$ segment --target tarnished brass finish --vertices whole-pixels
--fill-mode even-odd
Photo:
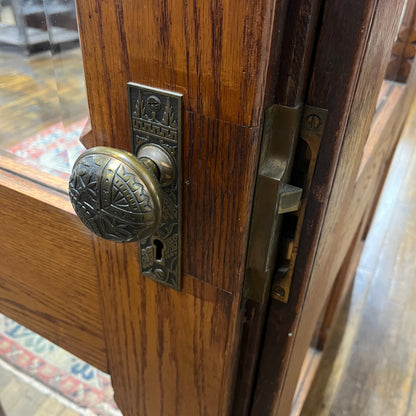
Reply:
[[[266,111],[263,130],[262,144],[250,232],[244,291],[245,298],[261,303],[265,303],[268,297],[272,276],[275,269],[278,246],[278,236],[282,221],[282,214],[297,209],[301,191],[287,185],[290,178],[291,167],[293,162],[302,110],[302,105],[294,108],[278,105],[273,105]]]
[[[163,187],[167,186],[172,183],[175,178],[175,164],[172,158],[162,147],[155,144],[145,144],[140,147],[136,156],[142,160],[148,160],[152,161],[157,160],[158,173],[157,173],[160,184]]]
[[[285,184],[281,190],[279,202],[278,214],[282,214],[297,211],[299,208],[301,200],[303,189],[289,184]]]
[[[290,290],[296,257],[298,249],[301,230],[305,213],[306,201],[308,197],[321,140],[324,129],[327,116],[327,110],[316,107],[305,105],[300,123],[299,140],[304,142],[305,153],[307,166],[306,172],[303,174],[305,178],[302,187],[303,189],[302,200],[299,211],[295,213],[296,225],[293,235],[282,235],[280,243],[278,263],[273,278],[271,293],[273,298],[282,302],[287,303],[289,298]],[[294,166],[294,171],[300,167]]]
[[[75,211],[80,219],[89,229],[102,238],[117,242],[132,242],[151,236],[160,224],[162,211],[161,202],[161,193],[158,181],[159,172],[157,161],[145,160],[144,162],[130,153],[121,150],[104,147],[95,147],[82,154],[75,162],[69,184],[69,195]]]
[[[146,163],[150,160],[157,162],[161,195],[160,193],[162,208],[160,225],[150,236],[140,239],[139,244],[141,259],[141,270],[144,275],[179,290],[181,286],[181,197],[181,165],[182,117],[182,95],[133,83],[128,83],[128,94],[132,148],[135,155]]]
[[[309,106],[288,107],[274,104],[266,111],[263,130],[262,144],[250,232],[244,291],[245,298],[261,303],[266,303],[270,292],[272,297],[284,302],[288,301],[293,270],[303,219],[305,204],[315,165],[321,137],[325,123],[327,111]],[[303,170],[295,179],[297,186],[290,184],[293,180],[297,167],[293,165],[299,138],[303,142],[301,147],[305,152],[308,165],[306,175]]]
[[[100,237],[117,242],[133,242],[138,241],[141,258],[141,271],[145,276],[180,290],[181,286],[180,270],[181,224],[181,169],[182,109],[182,95],[136,84],[128,83],[130,126],[133,154],[125,151],[103,147],[95,147],[82,154],[75,162],[69,184],[69,193],[72,204],[81,221],[92,231]]]

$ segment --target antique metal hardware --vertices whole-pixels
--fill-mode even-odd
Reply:
[[[278,234],[281,226],[283,213],[297,210],[300,200],[301,190],[289,185],[290,173],[297,141],[299,123],[302,112],[302,105],[295,108],[278,105],[274,105],[266,110],[264,122],[262,142],[250,232],[244,289],[244,297],[263,304],[267,299],[273,272],[278,245]]]
[[[271,287],[272,297],[287,303],[297,244],[299,239],[304,207],[314,168],[320,140],[326,117],[326,111],[309,106],[288,107],[274,104],[265,112],[262,143],[250,233],[244,291],[245,298],[261,303],[266,303]],[[307,159],[308,166],[305,171],[297,172],[297,167],[294,168],[297,175],[291,174],[295,159],[301,159],[301,156]],[[300,147],[297,141],[300,135]]]
[[[272,281],[271,296],[275,299],[287,303],[289,298],[290,290],[294,268],[305,211],[306,203],[309,193],[321,140],[324,129],[327,116],[327,110],[321,108],[305,105],[302,116],[300,126],[299,137],[292,174],[291,180],[303,188],[302,202],[299,210],[283,220],[284,221],[280,238],[280,246],[275,270]]]
[[[102,238],[116,242],[132,242],[150,236],[160,224],[161,218],[161,193],[157,178],[160,174],[156,162],[146,158],[140,159],[129,153],[121,150],[104,147],[95,147],[80,155],[74,164],[69,184],[69,195],[75,211],[83,223],[93,232]]]
[[[142,271],[144,275],[179,290],[181,289],[181,246],[182,172],[182,116],[183,96],[177,93],[149,87],[133,83],[128,83],[128,95],[132,149],[136,154],[147,145],[155,145],[165,150],[174,161],[174,175],[171,181],[167,184],[161,182],[161,199],[162,205],[161,224],[151,237],[140,240],[139,245]]]
[[[180,274],[181,202],[181,177],[182,95],[136,84],[128,83],[128,89],[130,128],[133,154],[122,150],[100,147],[89,149],[78,158],[74,165],[69,187],[70,199],[78,216],[89,229],[101,237],[116,242],[129,242],[138,241],[141,258],[141,271],[145,276],[180,290],[181,284]]]
[[[284,184],[281,191],[279,200],[278,209],[278,214],[290,213],[298,210],[300,205],[301,197],[302,197],[303,189],[289,184]]]

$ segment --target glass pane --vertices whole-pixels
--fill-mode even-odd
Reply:
[[[3,0],[0,7],[0,124],[0,152],[20,162],[61,177],[68,178],[72,162],[84,150],[78,139],[88,119],[88,110],[81,53],[80,49],[74,0]]]

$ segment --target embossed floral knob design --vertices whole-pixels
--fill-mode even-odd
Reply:
[[[69,183],[69,193],[70,199],[76,213],[86,227],[99,236],[105,239],[117,242],[128,242],[137,241],[151,236],[160,223],[161,219],[161,195],[160,186],[167,184],[173,179],[173,162],[165,150],[156,145],[144,145],[139,150],[137,157],[126,151],[105,147],[96,147],[88,150],[79,156],[74,165]]]

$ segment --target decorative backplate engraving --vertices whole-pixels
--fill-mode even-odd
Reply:
[[[129,108],[132,149],[136,156],[139,151],[140,147],[146,144],[154,144],[160,146],[168,152],[174,161],[176,173],[172,182],[167,185],[161,187],[162,218],[160,227],[156,230],[152,236],[139,242],[142,273],[146,276],[179,290],[181,286],[181,176],[182,104],[182,95],[177,93],[153,88],[133,83],[128,83],[128,90]]]

